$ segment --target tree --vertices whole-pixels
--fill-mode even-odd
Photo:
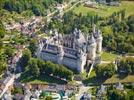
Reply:
[[[125,18],[125,10],[124,8],[121,12],[121,20],[123,21]]]
[[[7,67],[7,63],[5,61],[1,60],[0,61],[0,75],[4,72],[6,71]]]
[[[52,74],[55,76],[59,76],[60,74],[60,68],[58,64],[55,64],[55,72]]]
[[[68,80],[72,80],[73,72],[65,67],[65,66],[52,63],[54,62],[48,61],[44,62],[43,60],[37,59],[36,58],[37,62],[37,65],[40,70],[40,74],[43,74],[41,75],[45,74],[49,75],[53,74],[53,76],[57,76],[61,78],[64,78]],[[30,69],[28,66],[29,70],[30,70]]]
[[[0,5],[0,11],[4,6],[4,2],[6,1],[2,0],[0,2],[1,2]]]
[[[2,49],[3,45],[3,41],[0,39],[0,49]]]
[[[31,10],[36,16],[41,15],[43,15],[44,11],[48,9],[49,7],[51,9],[54,4],[59,3],[63,3],[64,0],[40,0],[42,1],[38,0],[27,0],[29,1],[25,0],[21,0],[17,1],[13,0],[2,0],[0,4],[0,8],[2,8],[9,11],[14,11],[18,13],[21,13],[27,10]]]
[[[31,53],[29,49],[25,49],[23,52],[23,54],[19,62],[19,65],[25,70],[27,69],[25,69],[28,64],[29,61],[31,57]]]
[[[40,6],[37,4],[35,2],[32,8],[33,13],[37,16],[40,16],[41,15]]]
[[[126,57],[122,58],[118,66],[117,65],[119,73],[121,70],[122,70],[128,74],[133,74],[134,72],[134,68],[133,70],[134,66],[134,58],[132,57]]]
[[[45,70],[45,68],[46,64],[45,66],[45,61],[41,60],[42,59],[37,59],[37,64],[40,70],[40,74],[43,74]]]
[[[20,94],[23,94],[23,88],[21,87],[16,87],[11,91],[13,95],[14,94],[18,94],[16,93]]]
[[[51,63],[53,62],[48,61],[47,60],[46,65],[45,74],[46,72],[49,76],[49,74],[53,74],[55,71],[55,64]]]
[[[97,66],[95,71],[96,71],[97,78],[98,77],[102,77],[109,78],[113,75],[115,74],[116,68],[115,70],[115,65],[112,63],[110,63],[106,65],[99,65]]]
[[[129,30],[130,32],[134,32],[134,15],[132,15],[128,17],[127,24],[129,26]]]
[[[0,38],[4,38],[4,37],[5,31],[4,33],[3,29],[0,29]]]
[[[104,72],[103,68],[104,70],[104,66],[102,65],[97,65],[96,69],[95,70],[97,77],[102,77]]]
[[[1,21],[0,22],[0,38],[4,38],[6,32],[3,25]]]
[[[110,100],[124,100],[125,94],[121,91],[117,90],[113,90],[113,91],[110,96]]]
[[[129,90],[125,96],[125,100],[133,100],[134,96],[134,92],[131,88],[130,92]]]
[[[35,58],[31,58],[28,64],[28,66],[27,66],[32,76],[38,77],[40,74],[40,70],[37,64],[37,59]]]
[[[25,17],[29,17],[29,18],[33,16],[34,15],[32,11],[31,10],[27,10],[21,13],[21,15]]]
[[[127,64],[126,65],[127,73],[130,74],[132,73],[131,65]]]
[[[47,100],[53,100],[51,96],[48,96],[44,99]]]
[[[107,64],[104,69],[104,76],[109,78],[113,76],[114,75],[116,71],[115,66],[113,63],[109,63],[111,64]]]
[[[66,70],[65,75],[66,79],[68,80],[72,80],[73,72],[69,70]]]
[[[14,54],[14,50],[11,45],[7,45],[5,48],[5,52],[4,52],[8,57],[9,58],[13,56]]]
[[[34,55],[37,49],[37,41],[38,40],[34,39],[30,41],[29,47],[28,47],[31,52],[32,55]]]

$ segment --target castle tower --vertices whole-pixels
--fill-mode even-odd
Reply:
[[[59,44],[58,37],[58,32],[56,28],[54,31],[54,35],[53,40],[54,38],[54,44],[57,45]]]
[[[96,33],[96,26],[97,25],[93,24],[93,33]]]
[[[102,35],[100,30],[98,30],[95,34],[96,38],[97,48],[97,53],[101,53],[102,51],[102,39],[103,41]]]
[[[39,44],[36,54],[38,58],[41,58],[41,55],[40,54],[42,49],[44,45],[44,44],[42,40],[39,40],[38,46]]]
[[[96,42],[94,37],[93,34],[88,38],[87,49],[87,60],[95,60],[96,56]]]
[[[58,64],[62,64],[63,56],[64,58],[64,53],[63,46],[61,45],[59,45],[58,48],[57,61]]]
[[[86,56],[87,58],[86,53],[84,53],[79,47],[78,53],[77,64],[77,68],[78,72],[83,73],[84,71],[84,67],[86,63]]]

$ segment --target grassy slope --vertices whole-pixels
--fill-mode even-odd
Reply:
[[[105,81],[105,84],[114,83],[119,82],[123,83],[130,82],[134,82],[134,75],[129,75],[127,76],[123,75],[117,76],[119,75],[113,75],[113,76]]]
[[[101,56],[102,61],[114,61],[117,57],[117,55],[112,53],[107,52],[103,52]]]
[[[74,10],[72,10],[78,14],[81,13],[84,15],[86,15],[88,13],[93,14],[97,14],[101,16],[104,16],[105,17],[110,15],[114,12],[121,11],[119,10],[126,9],[126,15],[128,16],[132,14],[134,14],[133,10],[134,8],[134,2],[132,1],[122,1],[121,5],[119,7],[111,6],[100,5],[99,4],[98,9],[86,7],[82,5],[81,5],[78,7],[74,8]]]
[[[90,77],[88,79],[84,80],[83,79],[83,83],[91,85],[96,85],[107,84],[111,84],[119,82],[124,83],[134,82],[134,75],[127,75],[129,76],[123,75],[118,75],[116,74],[114,75],[110,78],[105,80],[105,78],[104,80],[102,76],[102,78],[97,78],[94,69],[91,73]]]

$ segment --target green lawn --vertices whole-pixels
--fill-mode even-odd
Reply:
[[[114,83],[121,82],[121,83],[134,82],[134,75],[127,75],[129,76],[123,75],[118,76],[120,75],[113,75],[112,77],[108,79],[104,82],[105,84]]]
[[[107,52],[103,52],[101,56],[102,61],[114,61],[116,59],[118,55],[113,53]]]
[[[81,5],[77,7],[75,7],[73,11],[77,14],[82,13],[84,15],[88,14],[86,13],[93,14],[97,14],[103,17],[106,17],[110,15],[114,12],[117,12],[123,9],[126,9],[126,15],[128,16],[134,14],[134,9],[133,11],[134,7],[134,1],[122,1],[120,6],[119,7],[113,6],[99,5],[98,4],[97,8],[92,8],[86,7],[83,5]]]
[[[76,100],[76,99],[75,95],[71,97],[71,100]]]
[[[89,78],[91,78],[95,76],[96,76],[95,70],[92,70],[90,75]]]
[[[116,74],[112,76],[112,77],[108,79],[104,79],[103,77],[101,78],[97,78],[95,74],[91,76],[87,79],[82,81],[84,82],[83,83],[90,85],[95,85],[108,84],[113,84],[118,82],[125,83],[134,82],[134,75],[127,75],[129,76],[123,75],[118,75]]]
[[[34,77],[30,75],[26,72],[22,73],[22,74],[20,78],[20,81],[23,83],[28,83],[26,82],[33,84],[42,84],[53,83],[62,84],[66,84],[66,82],[60,79],[56,78],[52,76],[44,75],[42,75],[37,78]]]

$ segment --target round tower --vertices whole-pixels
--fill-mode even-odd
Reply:
[[[59,45],[58,48],[57,61],[58,64],[62,64],[63,56],[64,58],[64,53],[63,46],[61,45]]]
[[[93,24],[93,35],[96,31],[96,26],[97,25]]]
[[[102,35],[100,30],[98,30],[96,34],[96,38],[97,48],[97,53],[101,53],[102,51],[102,39],[103,41]]]
[[[95,60],[96,56],[96,42],[94,37],[93,34],[89,37],[88,36],[87,49],[87,60]]]
[[[77,57],[78,55],[77,62],[77,69],[79,73],[83,73],[84,71],[84,67],[86,63],[86,57],[87,59],[86,53],[83,52],[81,48],[79,48],[78,50]]]
[[[39,40],[37,52],[36,53],[38,58],[41,58],[41,52],[43,48],[44,45],[43,40]]]

